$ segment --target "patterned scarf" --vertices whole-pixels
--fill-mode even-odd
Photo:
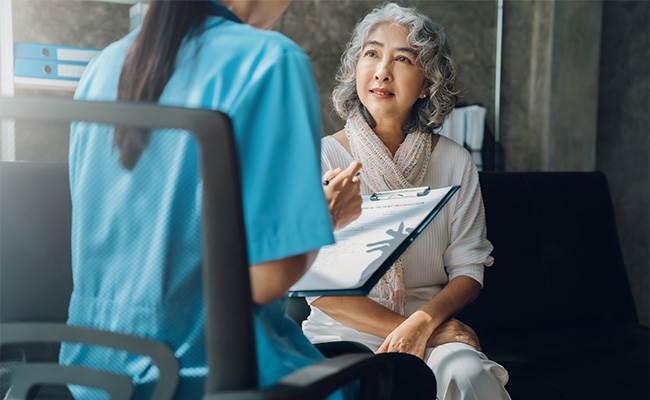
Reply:
[[[356,113],[347,120],[345,127],[345,132],[354,159],[362,162],[361,178],[374,192],[410,188],[420,186],[428,167],[431,153],[432,135],[418,131],[407,135],[394,156],[374,132],[360,114]],[[403,316],[405,311],[406,293],[404,282],[402,258],[401,256],[391,267],[372,290],[369,296],[379,298],[379,303]]]

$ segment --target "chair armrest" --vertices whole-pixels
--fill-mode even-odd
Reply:
[[[108,394],[111,400],[124,399],[131,399],[134,387],[129,377],[105,371],[76,366],[67,366],[51,363],[28,363],[20,366],[14,371],[10,398],[17,400],[27,400],[30,396],[30,390],[35,386],[41,384],[56,384],[61,385],[74,384],[102,389]]]
[[[79,326],[72,326],[61,323],[2,323],[0,327],[0,347],[4,345],[24,343],[41,343],[66,342],[107,347],[109,348],[125,350],[131,353],[150,357],[158,369],[160,374],[152,398],[160,399],[173,397],[179,380],[179,364],[172,350],[164,343],[151,339],[128,334]],[[52,363],[50,369],[56,369],[60,380],[75,374],[74,369],[70,369],[70,366],[62,366]],[[86,386],[96,386],[91,384],[104,377],[108,377],[108,372],[101,376],[97,374],[86,375],[91,379]],[[47,382],[36,382],[31,378],[25,378],[24,382],[41,383]],[[35,371],[43,370],[43,366],[37,365]],[[31,366],[23,371],[25,372],[34,371]],[[48,376],[38,372],[37,376]],[[81,376],[77,374],[75,381]]]
[[[206,394],[202,400],[241,400],[245,399],[258,400],[276,400],[307,399],[314,400],[323,399],[337,390],[355,381],[360,380],[366,389],[367,399],[389,399],[392,387],[392,367],[386,359],[370,354],[345,354],[298,370],[286,376],[273,386],[256,391],[239,391],[214,393]]]

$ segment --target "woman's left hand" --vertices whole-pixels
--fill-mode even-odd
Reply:
[[[388,335],[377,351],[377,354],[390,352],[405,353],[414,355],[422,359],[427,345],[427,341],[433,332],[433,324],[430,317],[425,312],[417,311],[408,318]]]
[[[433,347],[447,343],[458,342],[467,344],[481,351],[481,347],[478,337],[473,329],[467,325],[456,319],[452,318],[439,326],[431,335],[428,341],[428,347]]]

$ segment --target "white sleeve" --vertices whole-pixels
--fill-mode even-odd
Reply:
[[[458,276],[468,276],[483,284],[483,277],[484,267],[493,265],[493,259],[490,254],[494,247],[487,239],[487,235],[484,207],[476,167],[469,156],[461,162],[465,162],[461,185],[451,222],[450,243],[442,257],[450,280]]]

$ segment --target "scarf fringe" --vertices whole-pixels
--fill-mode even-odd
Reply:
[[[362,163],[361,179],[375,192],[416,187],[420,186],[429,165],[431,153],[432,134],[426,133],[420,131],[408,134],[394,156],[369,126],[361,114],[357,112],[346,121],[345,131],[351,150],[354,159]],[[403,316],[405,311],[406,295],[402,258],[400,257],[391,267],[372,290],[370,296],[378,299],[379,303]]]

